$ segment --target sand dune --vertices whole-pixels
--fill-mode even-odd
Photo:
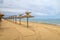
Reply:
[[[27,29],[26,24],[26,22],[22,22],[22,25],[20,25],[17,23],[18,24],[4,20],[1,24],[0,28],[1,26],[0,33],[0,40],[60,40],[60,26],[48,24],[40,23],[29,22],[29,27]]]

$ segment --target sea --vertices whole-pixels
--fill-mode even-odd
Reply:
[[[29,18],[29,22],[31,22],[42,23],[50,24],[59,25],[60,27],[60,19],[41,19],[33,18]],[[25,19],[22,19],[22,21],[27,21],[26,17]]]
[[[30,22],[41,23],[45,23],[50,24],[59,25],[60,27],[60,19],[45,19],[33,18],[29,18],[28,21]],[[25,19],[20,19],[23,21],[27,21],[27,18],[23,18]],[[18,19],[17,19],[18,21],[20,20]]]

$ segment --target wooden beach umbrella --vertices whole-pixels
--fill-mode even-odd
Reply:
[[[17,20],[16,21],[17,16],[18,15],[15,15],[7,17],[7,19],[12,19],[15,23]]]
[[[12,15],[14,16],[10,16],[10,19],[14,19],[12,20],[16,22],[16,15]]]
[[[2,18],[3,18],[4,14],[3,15],[0,11],[0,22]]]
[[[8,20],[12,19],[10,15],[9,17],[6,17],[7,21]]]
[[[10,16],[5,18],[8,19],[6,20],[10,19]]]
[[[16,24],[17,19],[17,15],[12,16],[14,17],[14,20]]]
[[[1,23],[2,19],[4,15],[4,13],[3,15],[0,11],[0,23]],[[1,28],[1,24],[0,25]]]
[[[10,16],[5,18],[8,19],[6,20],[11,19],[13,18]]]
[[[30,18],[34,17],[29,14],[32,12],[25,12],[24,18],[27,18],[27,29],[28,27],[28,23],[29,21],[28,22],[29,18]]]
[[[20,23],[21,26],[21,19],[24,17],[22,15],[24,14],[21,14],[18,16]]]
[[[11,16],[5,18],[10,19],[11,19]]]
[[[5,14],[1,14],[0,12],[0,17],[3,17],[4,15]]]
[[[13,16],[8,17],[14,21],[14,16]]]

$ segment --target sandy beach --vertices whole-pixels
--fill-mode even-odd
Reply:
[[[3,20],[3,23],[2,21],[0,28],[1,26],[0,33],[0,40],[60,40],[60,26],[48,24],[43,23],[39,23],[29,22],[29,27],[27,29],[26,24],[27,23],[23,21],[21,25],[20,26],[18,21],[18,23],[10,22],[12,21]]]
[[[0,40],[60,40],[60,0],[0,0]]]
[[[41,23],[29,22],[29,29],[30,29],[36,33],[38,37],[37,36],[38,40],[60,40],[60,26],[51,24]],[[26,28],[26,22],[22,22],[22,27],[24,25]]]

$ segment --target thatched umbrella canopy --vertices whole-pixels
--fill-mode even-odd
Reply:
[[[3,17],[5,15],[1,13],[0,12],[0,17]]]
[[[35,16],[31,16],[30,13],[32,12],[25,12],[25,15],[22,17],[27,18],[31,18]]]
[[[22,18],[22,14],[19,14],[18,18]]]
[[[32,12],[25,12],[25,15],[22,17],[27,18],[27,28],[28,26],[28,18],[30,18],[34,17],[29,14]]]

